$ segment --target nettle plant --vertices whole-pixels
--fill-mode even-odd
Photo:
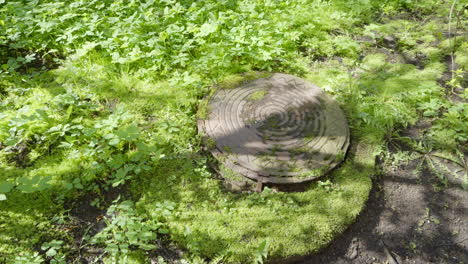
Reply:
[[[69,156],[80,160],[88,165],[90,169],[83,173],[83,178],[90,180],[96,179],[112,186],[116,187],[123,184],[133,176],[151,169],[150,164],[157,161],[163,156],[160,149],[153,145],[147,144],[148,138],[142,138],[140,129],[135,121],[135,117],[123,108],[117,108],[115,112],[102,121],[97,123],[85,133],[88,137],[84,140],[87,144],[71,151]]]
[[[9,92],[17,95],[29,92],[30,97],[24,102],[17,102],[18,96],[11,96],[4,101],[5,110],[2,114],[3,119],[0,123],[0,140],[4,145],[2,151],[9,161],[15,160],[22,167],[28,166],[27,160],[30,162],[44,154],[50,154],[55,147],[70,138],[76,138],[82,135],[84,127],[80,122],[83,120],[82,115],[96,115],[100,109],[99,105],[90,102],[90,98],[79,98],[76,94],[69,92],[54,97],[47,103],[47,99],[38,95],[39,98],[32,98],[36,96],[31,89],[14,89]],[[33,99],[38,99],[39,102],[34,102]]]
[[[149,143],[151,138],[143,137],[136,116],[118,105],[115,109],[105,110],[99,102],[93,100],[93,96],[79,96],[70,91],[38,102],[32,99],[33,93],[27,102],[15,102],[15,96],[8,97],[3,103],[4,110],[0,124],[0,158],[14,167],[22,169],[21,176],[0,182],[1,199],[6,199],[5,194],[14,189],[29,193],[44,190],[50,187],[49,182],[55,175],[41,175],[33,173],[35,163],[54,155],[75,164],[80,173],[62,176],[62,185],[65,190],[81,189],[97,191],[101,188],[116,187],[123,184],[134,176],[150,169],[152,164],[162,157],[161,150],[154,145]]]
[[[158,230],[164,225],[153,220],[146,220],[136,211],[134,203],[128,200],[122,202],[114,201],[115,203],[110,206],[104,219],[107,225],[104,229],[93,237],[90,241],[90,243],[103,245],[105,246],[105,250],[114,260],[123,257],[133,249],[151,250],[156,248],[154,241],[156,239]]]
[[[131,70],[137,75],[152,79],[168,79],[182,86],[195,86],[212,78],[216,79],[228,72],[243,72],[251,68],[259,70],[300,71],[307,68],[298,55],[297,49],[302,48],[310,56],[342,55],[356,57],[359,53],[359,45],[348,36],[335,36],[329,32],[353,31],[353,26],[369,17],[366,13],[382,4],[378,1],[349,0],[317,1],[276,1],[272,0],[256,1],[207,0],[203,1],[170,0],[122,1],[73,1],[69,0],[55,1],[6,1],[0,13],[0,26],[6,30],[0,31],[0,56],[0,74],[20,71],[34,65],[48,65],[60,62],[62,57],[78,58],[86,55],[91,51],[96,51],[114,64]]]

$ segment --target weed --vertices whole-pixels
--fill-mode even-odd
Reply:
[[[267,259],[268,255],[269,241],[267,240],[265,240],[261,242],[255,254],[254,263],[257,264],[263,264],[265,259]]]
[[[90,242],[94,244],[100,244],[105,245],[105,251],[115,260],[126,256],[126,254],[130,252],[131,247],[147,250],[155,249],[156,247],[153,242],[157,238],[156,232],[162,225],[161,223],[150,221],[146,221],[136,213],[133,201],[123,201],[123,202],[110,206],[104,219],[107,225],[104,229],[93,237]]]

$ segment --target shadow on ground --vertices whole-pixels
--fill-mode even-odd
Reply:
[[[335,264],[346,263],[449,263],[468,263],[468,227],[466,226],[468,193],[458,185],[440,186],[440,181],[428,171],[423,171],[418,175],[414,173],[414,163],[388,171],[384,168],[385,173],[375,180],[374,187],[366,207],[355,223],[329,246],[317,254],[303,258],[294,264],[331,263]]]

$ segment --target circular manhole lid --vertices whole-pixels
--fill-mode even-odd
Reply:
[[[318,178],[339,164],[343,159],[349,145],[349,130],[346,119],[338,104],[318,87],[298,77],[277,73],[268,78],[261,78],[232,89],[218,89],[208,101],[207,115],[205,119],[198,122],[199,128],[216,145],[210,151],[226,167],[246,177],[267,183],[296,183]]]

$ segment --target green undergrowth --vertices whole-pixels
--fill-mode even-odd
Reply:
[[[350,159],[330,177],[334,180],[331,188],[327,189],[315,182],[304,192],[285,193],[281,192],[277,193],[268,188],[261,193],[233,193],[223,190],[219,181],[212,178],[209,172],[205,170],[192,174],[196,167],[183,159],[169,160],[156,170],[158,176],[142,179],[142,184],[135,187],[134,191],[143,194],[138,203],[148,214],[157,217],[162,202],[177,205],[165,219],[171,231],[171,238],[193,252],[212,258],[219,257],[230,263],[248,263],[262,242],[269,241],[268,253],[271,258],[282,258],[315,252],[329,243],[351,223],[359,213],[367,199],[371,186],[370,176],[374,171],[374,158],[372,146],[361,142],[357,144],[357,150],[352,151]]]
[[[136,1],[0,1],[0,263],[73,263],[84,249],[104,249],[103,261],[107,263],[150,263],[153,259],[157,241],[168,239],[185,252],[181,263],[225,262],[248,263],[315,252],[330,242],[352,222],[363,207],[370,189],[374,156],[392,141],[401,139],[400,131],[423,120],[433,125],[424,135],[434,148],[448,152],[462,153],[468,131],[466,98],[467,44],[461,29],[465,25],[463,4],[456,4],[451,25],[452,35],[448,36],[447,29],[450,4],[437,1],[367,1],[361,0],[211,1],[160,0]],[[344,164],[328,180],[312,184],[304,193],[278,193],[268,189],[261,193],[240,194],[225,191],[209,169],[201,138],[197,132],[196,121],[210,110],[198,104],[218,87],[231,88],[260,77],[267,77],[273,72],[282,72],[301,76],[319,85],[339,102],[347,115],[353,136],[353,149]],[[96,234],[89,233],[86,226],[79,226],[71,219],[81,218],[78,201],[88,200],[100,213],[106,228]],[[106,194],[125,189],[128,193],[112,203],[106,201]],[[457,67],[453,72],[447,67],[451,54]],[[78,246],[74,239],[83,236]]]

